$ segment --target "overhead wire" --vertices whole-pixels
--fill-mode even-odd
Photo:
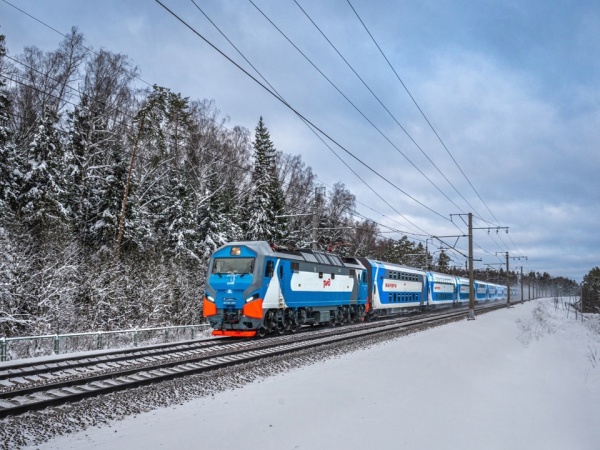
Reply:
[[[6,3],[25,14],[35,20],[47,27],[51,29],[61,35],[65,37],[69,37],[44,22],[34,17],[28,13],[15,6],[9,2],[5,0],[2,0]],[[349,153],[349,152],[334,140],[331,138],[319,128],[315,126],[311,123],[308,121],[304,122],[311,125],[309,126],[313,127],[321,133],[322,135],[327,137],[331,142],[335,143],[338,147],[342,148],[345,152]],[[302,115],[298,113],[292,108],[288,105],[282,100],[279,101],[281,101],[304,120],[306,120]],[[438,213],[430,209],[425,205],[421,204],[418,200],[414,199],[415,201],[441,217],[445,218]],[[143,82],[149,86],[151,85],[137,76],[134,78],[136,78]],[[68,85],[69,89],[71,89],[80,93],[81,95],[81,92],[72,87],[73,86]],[[405,193],[400,189],[395,186],[394,187],[396,188],[406,195],[410,198],[412,199],[413,198],[409,195]],[[166,9],[173,14],[170,10],[163,5],[160,1],[156,1],[162,6]],[[365,165],[365,163],[364,163],[353,155],[351,153],[351,156],[358,160],[361,164]],[[83,47],[92,52],[96,54],[98,53],[94,51],[90,48],[83,46]],[[238,65],[236,63],[223,54],[226,58],[236,65]],[[74,103],[66,101],[68,103],[75,106],[81,106]],[[393,185],[394,184],[390,182],[384,177],[380,177],[383,178],[389,184]],[[117,111],[123,112],[109,105],[105,105],[113,108]],[[17,80],[11,80],[18,83],[21,83]],[[213,46],[213,48],[221,53],[220,51]],[[185,22],[184,25],[188,26],[189,29],[190,27]],[[218,125],[223,128],[225,128],[220,124],[216,124]],[[208,44],[212,46],[211,42],[207,42]],[[48,93],[45,94],[52,96],[52,94]],[[277,99],[277,94],[275,94],[271,93],[271,94],[276,96]],[[318,134],[317,135],[321,140],[323,140]],[[198,34],[195,30],[191,30],[197,34]],[[391,228],[390,227],[383,225],[384,227],[389,228]],[[198,36],[200,37],[206,41],[202,36]],[[373,171],[370,167],[368,168],[372,171]],[[180,21],[182,20],[180,19],[176,16]],[[133,117],[130,114],[129,117]],[[337,154],[335,155],[339,158]],[[30,86],[31,87],[35,89],[34,87]],[[328,145],[327,142],[326,145]],[[398,232],[400,232],[399,229]]]
[[[439,173],[472,210],[474,210],[473,206],[468,201],[440,169],[406,129],[366,82],[352,65],[348,61],[313,19],[303,7],[299,4],[298,0],[294,0],[294,2],[339,56],[366,88],[409,139],[420,151]],[[458,206],[454,202],[453,204],[458,208]]]
[[[366,184],[369,189],[370,189],[398,214],[414,226],[417,226],[405,217],[394,208],[379,194],[359,176],[356,173],[323,139],[320,135],[316,133],[312,127],[305,121],[304,121],[309,127],[325,145],[329,147],[336,157],[341,161]],[[52,30],[63,37],[68,38],[68,36],[50,25],[11,3],[6,0],[2,0],[6,3],[17,10],[46,27]],[[192,0],[194,4],[217,29],[219,28],[214,23],[194,1]],[[133,72],[125,71],[128,73],[149,86],[151,86],[151,84],[140,78]],[[91,48],[81,44],[78,44],[88,51],[97,55],[98,53]],[[219,31],[230,43],[241,54],[237,48],[219,29]],[[123,113],[121,110],[110,105],[105,105],[116,111]],[[79,93],[81,96],[81,92],[69,85],[67,85],[68,88]],[[21,62],[9,57],[10,59],[26,66],[25,64]],[[243,58],[260,74],[245,57]],[[78,106],[71,102],[67,103]],[[262,79],[267,80],[261,75]],[[52,96],[52,94],[46,93],[48,95]],[[275,91],[277,96],[279,94]]]
[[[413,166],[417,171],[451,203],[460,211],[460,207],[438,186],[396,145],[372,120],[368,118],[365,114],[318,66],[291,40],[252,0],[248,0],[259,12],[312,66],[366,121],[398,152],[405,158],[407,162]]]
[[[407,93],[438,139],[466,180],[490,214],[496,221],[498,225],[500,222],[495,216],[490,209],[461,167],[456,160],[423,111],[391,63],[360,16],[350,1],[351,0],[347,0],[350,7],[371,38],[373,42]]]
[[[371,191],[394,211],[410,224],[424,232],[426,231],[423,230],[398,211],[361,176],[327,143],[320,134],[315,131],[302,117],[302,121],[311,131],[335,156],[339,160]],[[282,100],[284,99],[281,95],[263,75],[249,60],[243,53],[225,34],[221,29],[206,13],[196,2],[195,0],[190,0],[195,6],[211,24],[227,41],[237,52],[275,93]]]
[[[261,87],[283,104],[295,114],[307,121],[311,126],[338,147],[371,172],[398,191],[434,214],[445,220],[449,221],[449,219],[409,194],[374,169],[362,160],[333,138],[321,128],[316,125],[296,109],[282,99],[269,88],[226,54],[194,28],[159,0],[154,0],[156,2],[181,23],[200,38],[211,47],[239,69]]]
[[[64,37],[64,38],[68,38],[69,36],[60,31],[38,18],[18,7],[7,0],[1,0],[5,3],[27,16],[51,30]],[[129,71],[125,71],[143,83],[152,88],[152,85],[138,76],[135,72]],[[92,48],[86,46],[82,44],[78,44],[87,51],[98,55],[99,53]]]

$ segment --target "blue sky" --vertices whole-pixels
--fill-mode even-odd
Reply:
[[[128,55],[140,69],[143,80],[165,86],[193,99],[214,99],[223,116],[229,116],[228,126],[241,125],[253,131],[262,114],[278,150],[301,155],[327,187],[341,180],[357,197],[358,211],[376,221],[398,229],[439,236],[462,234],[466,227],[456,217],[451,224],[449,214],[475,212],[477,228],[492,222],[509,228],[509,235],[475,230],[475,250],[479,268],[505,260],[495,253],[508,251],[511,256],[528,256],[528,260],[511,261],[511,266],[580,280],[592,267],[600,265],[600,147],[600,4],[596,1],[350,1],[469,180],[463,176],[362,27],[346,0],[297,1],[394,115],[395,121],[365,88],[292,0],[252,0],[381,131],[377,131],[288,43],[248,0],[196,2],[292,106],[350,151],[419,202],[414,201],[371,173],[364,173],[369,188],[354,176],[312,132],[291,112],[153,1],[143,1],[9,0],[13,4],[64,33],[76,25],[85,36],[87,45]],[[12,57],[19,54],[26,45],[55,50],[61,36],[0,0],[0,25]],[[252,71],[189,0],[163,0],[171,8],[211,42]],[[365,170],[346,155],[342,158],[355,170]],[[448,184],[427,158],[433,161],[453,185]],[[459,239],[457,246],[464,252],[467,240]],[[374,188],[394,209],[370,191]],[[407,159],[434,183],[429,182]],[[465,261],[455,256],[456,265]],[[396,119],[411,138],[395,123]]]

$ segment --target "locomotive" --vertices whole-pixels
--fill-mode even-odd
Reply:
[[[469,279],[361,257],[341,257],[336,254],[307,249],[295,250],[276,249],[264,241],[241,241],[227,244],[216,250],[209,260],[203,304],[203,315],[211,325],[214,336],[252,337],[296,332],[300,326],[323,324],[338,325],[411,311],[465,304],[469,302]],[[480,281],[475,281],[476,302],[506,299],[506,287]]]

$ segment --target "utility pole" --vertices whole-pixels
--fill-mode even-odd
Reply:
[[[509,256],[509,252],[496,252],[496,255],[500,254],[504,254],[506,259],[506,276],[507,298],[507,307],[509,308],[511,307],[510,298],[510,293],[511,295],[510,288],[510,278],[509,263],[509,259],[519,260],[524,257],[526,261],[527,260],[527,256],[517,256],[511,257]]]
[[[475,318],[474,308],[475,304],[474,276],[473,265],[473,236],[472,217],[472,213],[468,213],[468,240],[469,254],[468,258],[469,264],[469,313],[468,320],[474,320]]]
[[[510,308],[510,285],[509,258],[509,254],[510,253],[506,252],[506,264],[507,268],[506,275],[507,298],[507,307]]]
[[[523,271],[523,267],[522,265],[520,269],[521,287],[521,301],[523,304],[524,300],[524,288]]]
[[[324,187],[315,187],[315,196],[313,204],[312,219],[312,235],[311,250],[317,250],[317,238],[318,216],[318,212],[322,194],[325,189]]]
[[[509,266],[509,252],[496,252],[496,255],[500,254],[504,254],[506,259],[505,263],[507,268],[506,271],[506,277],[507,297],[507,308],[511,308],[510,301],[510,287]]]
[[[508,227],[489,227],[473,228],[473,217],[472,213],[468,213],[468,229],[469,250],[468,259],[469,281],[469,312],[468,319],[471,320],[475,319],[474,309],[475,303],[474,274],[473,264],[474,260],[473,253],[473,229],[485,229],[489,231],[492,229],[496,229],[497,234],[500,229],[504,229],[508,234]],[[467,215],[467,214],[462,213],[460,214],[450,214],[451,218],[456,215],[461,217],[463,221],[462,216]]]
[[[469,228],[469,232],[467,235],[469,238],[469,254],[468,258],[469,264],[469,315],[468,319],[471,320],[475,319],[475,281],[473,273],[473,230],[488,230],[488,234],[494,228],[497,234],[500,229],[505,230],[508,234],[508,227],[491,227],[473,228],[473,213],[466,214],[462,213],[460,214],[450,214],[450,220],[452,220],[452,216],[459,216],[462,220],[464,224],[463,216],[468,216],[468,220],[467,224]],[[438,239],[441,236],[431,236]],[[448,237],[456,237],[458,236],[445,236]],[[462,237],[465,235],[459,236]]]

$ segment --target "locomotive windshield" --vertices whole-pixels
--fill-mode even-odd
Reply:
[[[212,269],[212,273],[217,275],[234,273],[243,275],[244,274],[252,274],[254,269],[254,258],[215,258]]]

